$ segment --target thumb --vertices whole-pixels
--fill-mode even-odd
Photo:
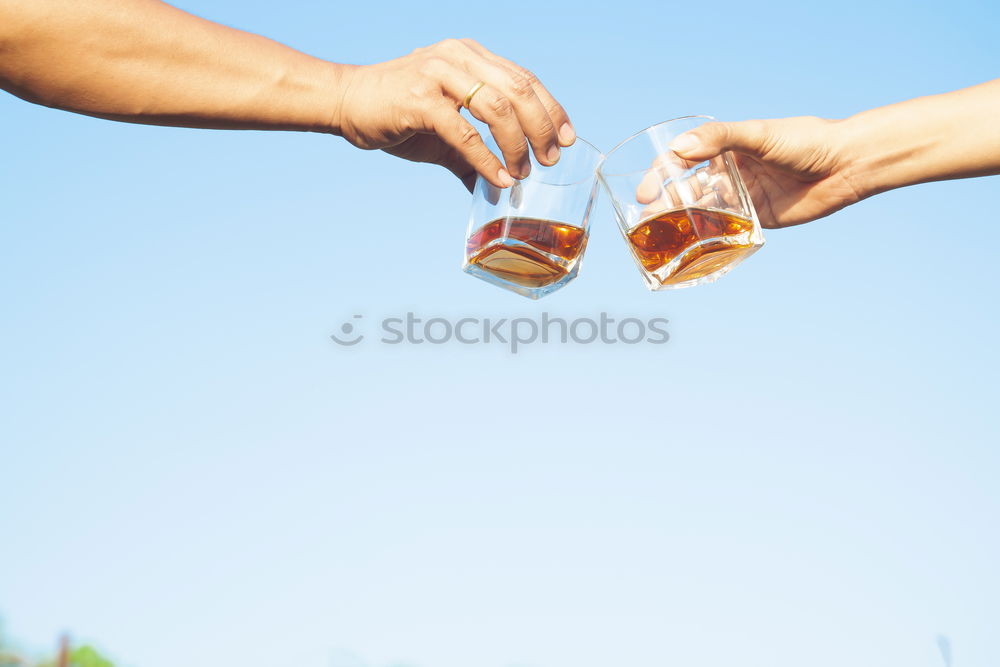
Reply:
[[[710,122],[675,137],[668,147],[684,159],[701,161],[715,157],[726,151],[734,151],[760,157],[766,153],[770,135],[766,121],[753,120],[738,122]]]

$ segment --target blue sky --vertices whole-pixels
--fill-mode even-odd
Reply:
[[[932,184],[887,193],[805,227],[768,232],[766,247],[714,286],[648,294],[618,233],[606,198],[598,202],[585,267],[576,283],[536,304],[459,271],[469,196],[445,171],[356,150],[336,138],[282,133],[218,132],[129,126],[43,109],[5,95],[0,98],[0,293],[4,306],[0,370],[0,616],[28,649],[45,649],[63,629],[99,644],[128,666],[297,664],[330,667],[594,667],[610,664],[715,666],[941,665],[934,637],[949,636],[958,666],[997,663],[1000,472],[996,402],[998,310],[993,292],[1000,178]],[[568,109],[580,135],[605,149],[653,122],[694,112],[730,119],[810,114],[831,117],[997,77],[996,3],[742,3],[468,4],[189,1],[183,8],[333,60],[369,64],[451,36],[469,36],[536,71]],[[327,337],[357,313],[370,322],[409,311],[432,316],[666,317],[672,339],[665,345],[532,345],[515,356],[497,346],[334,346]]]

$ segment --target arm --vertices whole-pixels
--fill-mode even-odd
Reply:
[[[912,100],[867,111],[840,121],[810,117],[707,124],[675,139],[670,148],[683,158],[702,161],[727,150],[733,151],[764,226],[773,228],[796,225],[823,217],[857,201],[891,189],[929,181],[1000,174],[1000,125],[994,120],[1000,116],[1000,79],[962,90]]]
[[[510,173],[526,176],[528,141],[543,165],[555,163],[560,145],[569,145],[575,138],[564,111],[539,82],[522,69],[470,41],[449,41],[383,64],[357,67],[326,62],[262,37],[201,19],[157,0],[0,0],[0,87],[31,102],[109,119],[140,123],[205,128],[313,131],[341,135],[361,148],[383,148],[408,159],[442,163],[469,184],[477,171],[497,187],[510,185]],[[486,147],[478,133],[458,112],[464,95],[478,79],[489,84],[476,95],[469,111],[492,127],[507,163],[506,168]]]
[[[850,175],[863,195],[868,196],[903,186],[932,181],[1000,174],[1000,78],[976,86],[944,94],[923,97],[861,113],[847,120],[845,136],[855,162]]]
[[[131,122],[206,128],[334,131],[338,124],[339,94],[346,67],[314,58],[267,39],[207,21],[155,0],[86,0],[0,0],[0,86],[28,101],[100,117]]]

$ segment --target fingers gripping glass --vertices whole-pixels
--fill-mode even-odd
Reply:
[[[543,166],[531,155],[531,174],[506,189],[496,188],[481,177],[477,178],[467,233],[463,270],[478,278],[533,299],[537,299],[566,285],[578,275],[589,234],[589,218],[597,193],[597,170],[603,157],[600,151],[579,137],[572,146],[563,148],[559,162],[550,167]]]
[[[764,237],[751,201],[731,155],[726,153],[706,161],[685,160],[669,149],[670,142],[677,136],[715,119],[708,116],[691,116],[663,122],[633,135],[609,153],[599,169],[600,179],[610,196],[621,231],[647,285],[652,290],[683,288],[717,280],[762,246]]]

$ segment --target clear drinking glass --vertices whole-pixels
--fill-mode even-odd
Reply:
[[[533,299],[537,299],[561,288],[577,276],[589,235],[589,218],[598,190],[596,171],[604,154],[584,140],[578,138],[572,146],[562,148],[560,160],[550,168],[539,164],[532,154],[530,175],[506,189],[496,188],[480,177],[476,181],[467,233],[463,270],[483,280]]]
[[[675,137],[714,119],[709,116],[688,116],[654,125],[634,135],[609,152],[599,169],[599,177],[610,196],[621,231],[648,287],[653,290],[682,288],[715,281],[763,245],[764,237],[752,203],[731,155],[727,152],[711,160],[696,162],[682,159],[667,147]]]

